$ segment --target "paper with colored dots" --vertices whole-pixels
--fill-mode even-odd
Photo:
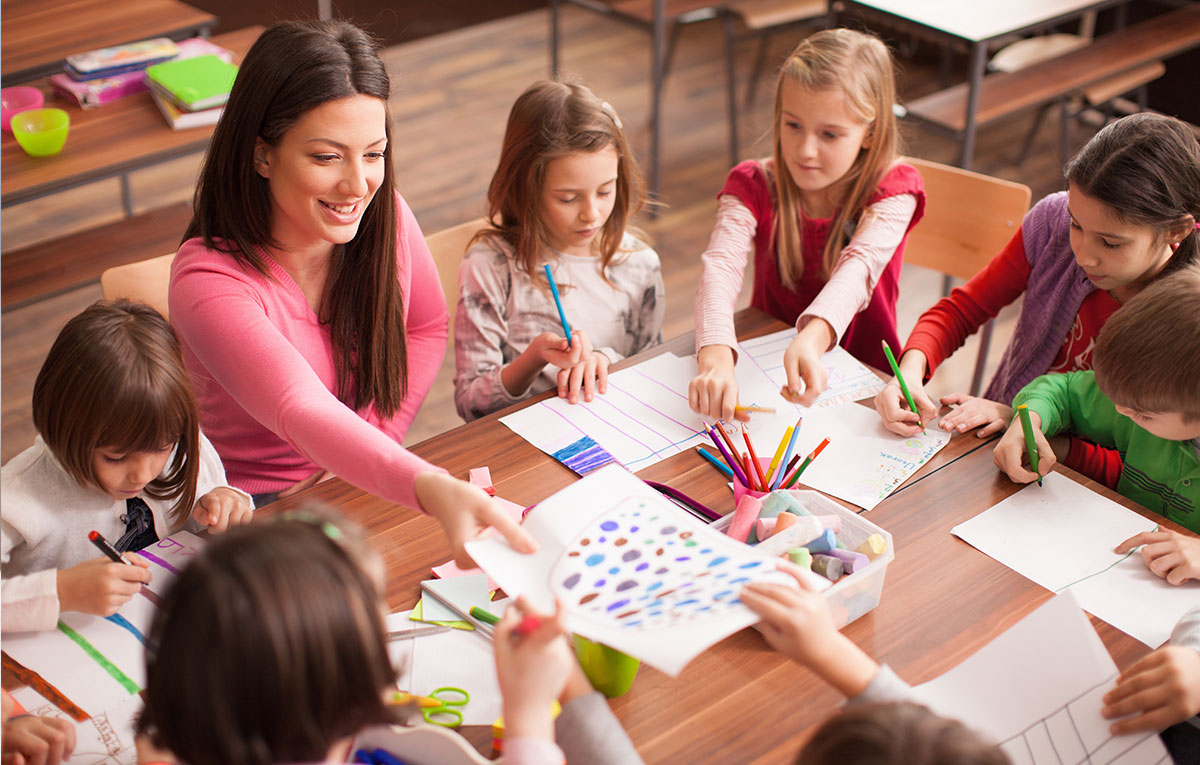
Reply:
[[[523,524],[540,546],[533,555],[518,554],[499,537],[468,543],[470,555],[510,596],[525,595],[541,610],[552,611],[557,597],[567,610],[570,630],[624,652],[674,677],[691,659],[716,642],[758,620],[738,599],[742,586],[753,581],[795,582],[776,570],[775,559],[735,541],[695,519],[621,467],[611,465],[589,475],[534,507]],[[827,587],[829,583],[813,576],[815,587]]]

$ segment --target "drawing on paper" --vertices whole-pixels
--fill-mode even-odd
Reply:
[[[566,546],[549,575],[552,587],[581,617],[614,622],[625,628],[657,628],[675,626],[704,617],[716,617],[740,602],[736,593],[759,572],[771,570],[763,558],[746,554],[745,547],[727,541],[720,535],[682,522],[680,518],[638,497],[626,497],[606,514],[590,523],[574,541]]]

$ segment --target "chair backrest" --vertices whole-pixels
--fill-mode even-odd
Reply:
[[[436,265],[450,315],[450,335],[448,339],[452,355],[454,318],[458,299],[458,271],[469,242],[476,232],[488,225],[485,219],[479,218],[433,233],[425,238]]]
[[[922,266],[959,278],[968,279],[984,267],[1014,235],[1030,205],[1032,191],[1026,185],[988,176],[933,162],[914,158],[905,158],[922,174],[926,195],[925,217],[911,230],[904,255],[905,262]]]
[[[174,252],[154,258],[108,269],[101,274],[100,283],[104,299],[128,298],[146,303],[168,318],[168,293],[171,265],[176,254]]]

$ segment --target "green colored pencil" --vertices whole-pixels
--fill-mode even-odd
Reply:
[[[1039,454],[1034,435],[1032,423],[1027,405],[1021,404],[1018,408],[1018,412],[1021,422],[1024,435],[1025,443],[1031,466],[1033,472],[1038,474],[1039,464]],[[1043,486],[1043,479],[1039,474],[1037,480],[1039,486]]]
[[[923,423],[920,422],[920,414],[906,382],[901,374],[898,364],[885,339],[881,341],[887,359],[910,408],[918,417],[922,433],[926,432]]]

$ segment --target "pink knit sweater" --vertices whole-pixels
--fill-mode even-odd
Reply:
[[[243,270],[229,255],[206,248],[199,238],[183,243],[172,265],[169,299],[170,318],[180,338],[184,357],[201,410],[203,429],[221,456],[230,484],[253,494],[279,491],[323,468],[365,490],[409,507],[419,508],[412,487],[417,473],[436,468],[400,446],[404,435],[433,382],[445,354],[449,318],[435,264],[411,209],[397,194],[398,224],[397,258],[407,337],[408,392],[401,408],[391,419],[382,419],[371,406],[356,412],[336,398],[336,376],[328,327],[319,322],[298,285],[275,261],[265,258],[270,277],[251,269]]]

